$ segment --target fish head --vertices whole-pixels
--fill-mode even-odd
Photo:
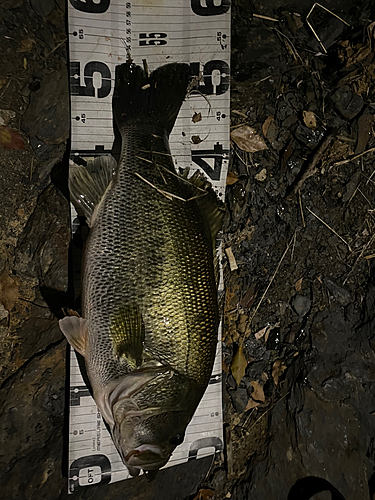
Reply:
[[[125,465],[133,476],[138,475],[141,469],[148,471],[158,470],[165,465],[176,447],[183,442],[187,425],[192,417],[201,395],[196,396],[197,391],[192,391],[192,383],[186,378],[170,370],[166,370],[155,374],[143,372],[137,378],[133,373],[130,377],[133,383],[129,386],[129,379],[124,390],[116,392],[116,396],[108,398],[109,408],[111,412],[112,422],[110,426],[113,440]]]

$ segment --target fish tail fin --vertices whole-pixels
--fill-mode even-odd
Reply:
[[[135,121],[147,117],[154,119],[160,123],[169,135],[173,127],[183,101],[186,95],[191,78],[189,64],[173,63],[159,67],[150,74],[144,69],[137,65],[127,62],[116,67],[114,95],[113,96],[113,112],[117,126],[120,130],[130,120]]]

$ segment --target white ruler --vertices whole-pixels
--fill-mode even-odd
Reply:
[[[128,53],[136,64],[141,65],[144,58],[150,71],[169,62],[184,62],[190,64],[192,73],[199,81],[199,91],[190,95],[183,104],[170,138],[171,151],[177,167],[189,167],[193,171],[198,168],[205,173],[220,197],[224,196],[229,156],[229,126],[230,0],[73,0],[69,0],[68,12],[70,59],[70,80],[72,133],[71,160],[75,162],[110,153],[113,143],[112,98],[116,65],[126,62]],[[72,349],[70,369],[69,466],[69,493],[89,484],[115,482],[129,477],[107,430],[82,378],[74,351]],[[187,430],[184,442],[177,447],[166,467],[202,457],[223,449],[221,377],[221,347],[218,341],[215,363],[209,386]]]

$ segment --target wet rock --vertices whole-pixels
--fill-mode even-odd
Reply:
[[[329,277],[325,277],[324,279],[324,283],[327,287],[329,291],[337,302],[343,306],[347,306],[351,301],[351,295],[349,291],[340,285],[336,283],[336,282],[333,278]]]
[[[19,241],[14,269],[21,280],[38,276],[40,286],[45,286],[60,291],[66,291],[68,284],[68,251],[70,239],[69,205],[63,195],[51,184],[39,198],[37,207],[29,220]]]
[[[247,388],[240,388],[236,389],[229,392],[233,406],[236,412],[241,413],[245,410],[249,397],[248,393],[246,389]]]
[[[3,389],[8,395],[1,398],[0,427],[0,447],[3,451],[0,455],[1,483],[4,497],[10,499],[23,498],[27,500],[35,498],[35,492],[38,491],[38,498],[58,498],[60,490],[66,488],[66,481],[61,475],[61,453],[63,445],[63,437],[62,433],[64,417],[65,395],[65,356],[66,348],[64,343],[50,350],[42,356],[33,360],[27,367],[8,381]],[[48,447],[42,444],[48,442]]]
[[[48,16],[52,11],[55,7],[55,3],[54,0],[30,0],[30,3],[34,11],[42,18],[44,18]]]
[[[313,130],[299,123],[295,131],[295,138],[310,149],[315,149],[319,144],[322,139],[324,134],[321,130],[317,129]]]
[[[361,176],[361,173],[358,169],[358,171],[354,173],[352,177],[346,186],[346,190],[342,197],[342,199],[343,203],[347,203],[352,197],[358,185],[359,180]]]
[[[226,471],[223,469],[218,469],[215,473],[213,477],[210,482],[211,486],[212,486],[213,490],[217,492],[222,490],[224,487],[227,476]]]
[[[279,101],[276,112],[276,117],[279,122],[284,122],[289,116],[293,115],[294,110],[290,106],[284,99],[283,99]]]
[[[309,297],[305,295],[301,295],[297,294],[291,300],[291,305],[296,313],[302,318],[303,317],[308,313],[311,307],[311,301]]]
[[[344,85],[335,91],[331,98],[334,105],[337,110],[345,119],[350,120],[360,113],[364,105],[362,97],[352,92],[348,85]]]
[[[59,144],[67,140],[69,136],[70,128],[69,101],[68,96],[68,75],[66,70],[63,71],[53,72],[46,76],[41,82],[40,89],[31,95],[30,103],[24,115],[22,125],[23,130],[32,138],[36,138],[41,139],[46,145]]]

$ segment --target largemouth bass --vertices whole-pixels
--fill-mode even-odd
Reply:
[[[72,200],[83,209],[90,227],[83,264],[82,318],[71,316],[60,320],[61,329],[73,347],[83,356],[95,401],[108,425],[114,442],[124,462],[133,476],[141,470],[157,470],[166,464],[176,446],[183,441],[186,429],[208,384],[214,360],[219,318],[214,258],[216,237],[221,225],[223,208],[212,189],[202,177],[195,175],[191,178],[176,173],[170,153],[168,139],[190,83],[190,70],[187,64],[171,64],[160,67],[150,74],[139,66],[128,63],[117,66],[113,101],[113,108],[117,131],[121,134],[122,148],[118,165],[112,157],[98,158],[89,168],[79,167],[71,174],[69,182]],[[92,166],[99,166],[99,172],[89,172]]]

